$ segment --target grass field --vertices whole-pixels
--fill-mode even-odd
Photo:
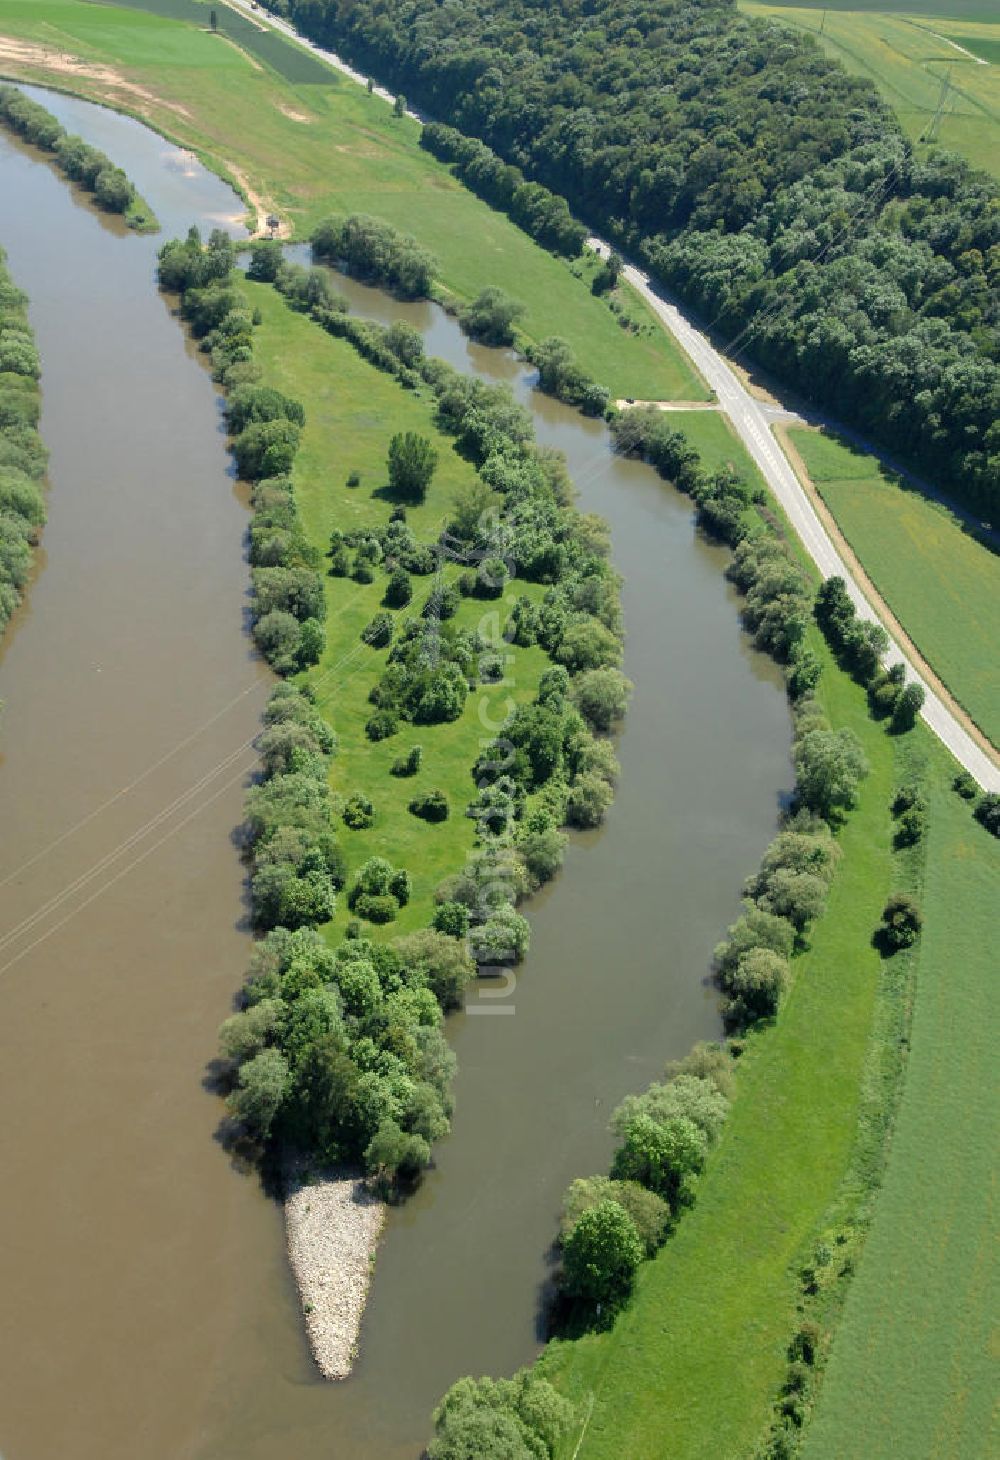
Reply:
[[[831,436],[795,428],[789,432],[827,506],[877,588],[929,664],[993,743],[1000,746],[1000,660],[997,653],[997,630],[1000,623],[1000,558],[965,532],[946,509],[905,488],[872,457]]]
[[[665,1454],[709,1460],[748,1454],[764,1426],[787,1363],[785,1350],[795,1325],[799,1265],[810,1249],[849,1165],[857,1128],[861,1080],[873,1016],[879,964],[869,939],[892,879],[889,813],[896,745],[868,720],[862,694],[842,675],[830,670],[821,684],[834,723],[852,725],[864,741],[872,766],[859,807],[841,834],[844,856],[825,917],[814,928],[811,948],[796,961],[794,986],[776,1027],[754,1042],[740,1065],[738,1097],[699,1188],[697,1201],[661,1254],[641,1271],[636,1299],[611,1333],[552,1347],[543,1359],[543,1371],[586,1407],[593,1394],[593,1409],[579,1453],[580,1460],[657,1460]]]
[[[885,1179],[868,1242],[850,1292],[815,1415],[802,1452],[806,1460],[965,1460],[998,1452],[998,1437],[990,1406],[996,1391],[995,1319],[1000,1303],[996,1257],[998,1232],[991,1194],[995,1183],[997,1069],[995,1048],[995,923],[1000,901],[1000,846],[973,821],[968,806],[949,791],[947,758],[934,747],[939,768],[933,793],[923,901],[925,918],[908,1071]]]
[[[957,0],[953,6],[940,0],[900,0],[896,3],[867,3],[863,0],[820,6],[739,0],[747,14],[772,17],[816,35],[823,49],[848,69],[872,79],[895,111],[907,135],[914,140],[934,140],[966,157],[970,162],[995,174],[1000,170],[1000,70],[995,63],[1000,59],[1000,12],[993,0]],[[929,130],[944,96],[943,112],[935,129]]]
[[[419,124],[393,117],[389,107],[346,78],[324,67],[322,84],[279,74],[316,61],[284,41],[280,55],[242,49],[233,39],[160,14],[82,0],[0,0],[0,72],[42,82],[48,81],[137,114],[231,179],[236,177],[303,236],[328,212],[369,211],[416,235],[439,259],[441,284],[462,300],[488,285],[499,285],[526,305],[525,332],[535,341],[555,333],[566,336],[585,368],[616,395],[650,399],[706,400],[708,392],[691,365],[630,289],[623,301],[628,314],[652,327],[642,334],[626,334],[606,301],[590,295],[589,278],[596,261],[574,274],[569,264],[540,249],[507,218],[481,202],[418,146]],[[208,25],[209,6],[192,0],[144,0],[157,10],[190,5]],[[47,49],[34,57],[2,53],[4,36]],[[226,29],[247,24],[219,3],[219,24]],[[59,55],[80,58],[84,69],[59,70]],[[112,67],[117,77],[96,71]]]
[[[339,736],[339,750],[333,765],[332,788],[344,798],[360,790],[373,801],[377,819],[369,831],[338,830],[351,872],[371,855],[383,855],[413,875],[413,898],[386,931],[388,936],[428,925],[434,889],[444,876],[460,869],[473,845],[474,823],[463,814],[474,792],[471,770],[485,735],[478,713],[480,694],[469,695],[462,717],[450,724],[414,726],[402,721],[400,733],[374,745],[363,730],[372,710],[367,693],[385,670],[387,653],[361,643],[361,631],[381,607],[387,574],[377,569],[375,582],[365,586],[344,578],[327,577],[327,651],[308,679],[317,686],[318,703]],[[479,478],[433,424],[431,403],[403,390],[393,378],[364,362],[348,342],[334,339],[288,306],[270,286],[246,284],[245,289],[263,318],[255,334],[255,357],[264,366],[264,379],[305,404],[306,424],[294,471],[296,496],[307,536],[325,552],[332,530],[386,524],[393,504],[377,494],[386,482],[385,458],[392,433],[414,429],[435,439],[440,462],[425,503],[408,509],[407,520],[419,540],[435,540],[457,490]],[[515,686],[497,689],[493,712],[508,698],[530,700],[549,661],[540,649],[516,648],[508,676]],[[452,810],[448,821],[431,825],[406,810],[412,796],[436,787],[445,792]],[[464,599],[453,623],[473,628],[501,605]],[[418,774],[402,779],[389,774],[392,762],[418,742],[424,749]],[[412,604],[392,614],[397,622],[419,611],[435,580],[414,576]],[[339,939],[350,914],[342,898],[330,934]],[[518,583],[518,594],[541,597],[541,586]],[[361,473],[361,485],[351,489],[345,482],[352,471]]]

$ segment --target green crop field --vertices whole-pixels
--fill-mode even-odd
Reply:
[[[997,628],[1000,623],[1000,558],[969,535],[945,509],[904,486],[880,467],[876,459],[831,436],[795,428],[790,433],[824,501],[877,588],[930,665],[992,742],[1000,746],[1000,660],[997,653]]]
[[[862,692],[833,668],[821,680],[821,693],[835,725],[850,724],[862,739],[872,767],[859,807],[840,834],[844,855],[826,914],[812,931],[809,950],[796,959],[794,985],[776,1026],[754,1041],[740,1064],[737,1099],[700,1185],[696,1202],[661,1253],[641,1270],[635,1298],[612,1332],[550,1347],[542,1361],[542,1372],[590,1413],[578,1460],[656,1460],[665,1453],[707,1460],[751,1453],[787,1366],[786,1347],[796,1325],[797,1269],[811,1249],[849,1164],[857,1130],[861,1081],[873,1018],[880,964],[869,940],[893,877],[889,810],[898,746],[868,719]],[[565,1451],[568,1460],[579,1437],[574,1434]]]
[[[399,733],[376,744],[366,738],[363,727],[373,711],[367,694],[385,669],[387,651],[373,649],[360,640],[363,628],[381,608],[387,575],[377,570],[375,582],[365,586],[346,578],[327,577],[327,650],[320,664],[310,675],[320,707],[339,736],[339,751],[333,765],[333,789],[344,798],[359,791],[370,797],[376,812],[375,826],[362,832],[341,828],[340,839],[351,872],[376,852],[412,872],[413,897],[387,932],[392,936],[429,924],[434,889],[444,876],[460,868],[473,845],[474,823],[463,814],[475,791],[471,770],[485,734],[478,715],[479,695],[471,695],[458,721],[424,727],[403,723]],[[292,311],[269,285],[244,285],[263,320],[255,332],[255,358],[263,365],[265,380],[304,403],[306,424],[294,471],[296,497],[307,537],[325,552],[334,526],[342,531],[386,523],[393,504],[383,497],[389,439],[396,431],[415,430],[434,439],[440,462],[425,503],[407,509],[407,520],[419,540],[434,541],[445,522],[456,491],[478,479],[472,467],[455,453],[452,440],[434,427],[432,402],[403,390],[394,379],[365,362],[348,342],[332,338],[303,316]],[[539,648],[506,649],[515,659],[501,697],[529,701],[549,660]],[[429,824],[407,811],[410,798],[434,788],[444,791],[452,812],[444,823]],[[453,623],[474,629],[485,616],[493,621],[499,605],[464,599]],[[414,777],[393,778],[389,767],[415,743],[424,747],[421,768]],[[418,613],[435,579],[414,576],[412,604],[392,613],[397,622]],[[331,934],[339,938],[349,915],[341,898]],[[541,586],[518,583],[518,594],[541,597]],[[357,471],[361,485],[347,487],[347,477]]]
[[[555,333],[567,338],[587,371],[617,395],[649,399],[703,400],[709,394],[691,364],[631,290],[623,291],[625,312],[648,327],[640,334],[627,334],[605,300],[592,296],[588,285],[595,263],[570,264],[542,250],[508,219],[476,198],[418,145],[419,124],[392,116],[389,106],[325,67],[323,84],[290,81],[275,68],[275,58],[241,48],[233,38],[160,14],[121,6],[84,0],[0,0],[0,72],[58,85],[137,114],[256,195],[304,236],[329,212],[370,212],[417,236],[439,259],[441,284],[462,300],[497,284],[526,305],[525,333],[536,341]],[[3,36],[46,49],[46,55],[2,54]],[[305,52],[283,42],[281,68],[289,70]],[[78,57],[85,69],[57,70],[58,55]],[[219,27],[235,27],[240,19],[219,3]],[[188,0],[155,0],[155,10],[188,6]],[[210,7],[190,1],[206,24]]]
[[[947,789],[949,766],[943,753],[934,752],[940,767],[932,797],[923,904],[925,919],[907,1075],[887,1169],[870,1236],[848,1298],[813,1423],[803,1450],[804,1460],[964,1460],[997,1453],[996,1417],[990,1410],[996,1391],[996,1316],[1000,1303],[997,1220],[991,1197],[995,1182],[997,1075],[995,1036],[996,917],[1000,902],[1000,845],[972,820],[968,806]]]
[[[960,0],[946,7],[941,0],[903,0],[898,3],[866,3],[862,0],[829,6],[739,1],[748,14],[773,17],[815,35],[823,49],[847,68],[874,81],[912,140],[934,140],[966,157],[974,165],[996,173],[1000,164],[1000,71],[994,63],[1000,52],[1000,12],[993,0]]]

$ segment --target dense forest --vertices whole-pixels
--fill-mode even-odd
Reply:
[[[824,57],[811,38],[738,14],[732,0],[560,0],[469,0],[460,6],[413,0],[267,0],[308,34],[397,86],[442,120],[486,142],[502,161],[563,196],[580,216],[644,260],[737,346],[988,517],[1000,506],[1000,209],[991,180],[943,151],[919,159],[873,87]]]

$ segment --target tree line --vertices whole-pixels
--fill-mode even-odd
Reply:
[[[47,514],[42,487],[48,455],[37,429],[40,411],[40,360],[27,314],[27,296],[14,285],[4,253],[0,248],[0,637],[22,597],[31,571],[33,553]]]
[[[0,84],[0,119],[14,132],[42,150],[51,153],[55,163],[69,179],[91,194],[99,207],[108,212],[124,215],[129,227],[141,232],[155,232],[159,226],[149,206],[139,196],[124,171],[113,164],[106,154],[84,142],[79,136],[70,134],[48,110],[12,85]]]
[[[495,162],[435,129],[427,146],[454,159],[473,186],[501,202],[510,192],[509,166],[566,198],[575,210],[645,262],[729,337],[812,401],[859,429],[987,517],[1000,507],[1000,219],[993,181],[943,150],[918,157],[870,82],[849,75],[806,35],[737,12],[734,0],[682,0],[668,7],[642,0],[570,0],[556,7],[533,0],[475,0],[459,7],[404,0],[389,13],[375,0],[268,0],[314,38],[407,92],[440,119],[495,150]]]

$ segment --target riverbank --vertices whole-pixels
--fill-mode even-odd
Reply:
[[[356,1352],[360,1326],[387,1208],[357,1176],[329,1174],[315,1178],[290,1176],[284,1206],[288,1257],[296,1283],[312,1354],[325,1379],[342,1380],[350,1374]]]
[[[25,593],[47,512],[42,489],[48,455],[39,432],[41,362],[27,313],[27,298],[17,287],[8,267],[5,251],[0,246],[0,381],[0,515],[0,639]]]

